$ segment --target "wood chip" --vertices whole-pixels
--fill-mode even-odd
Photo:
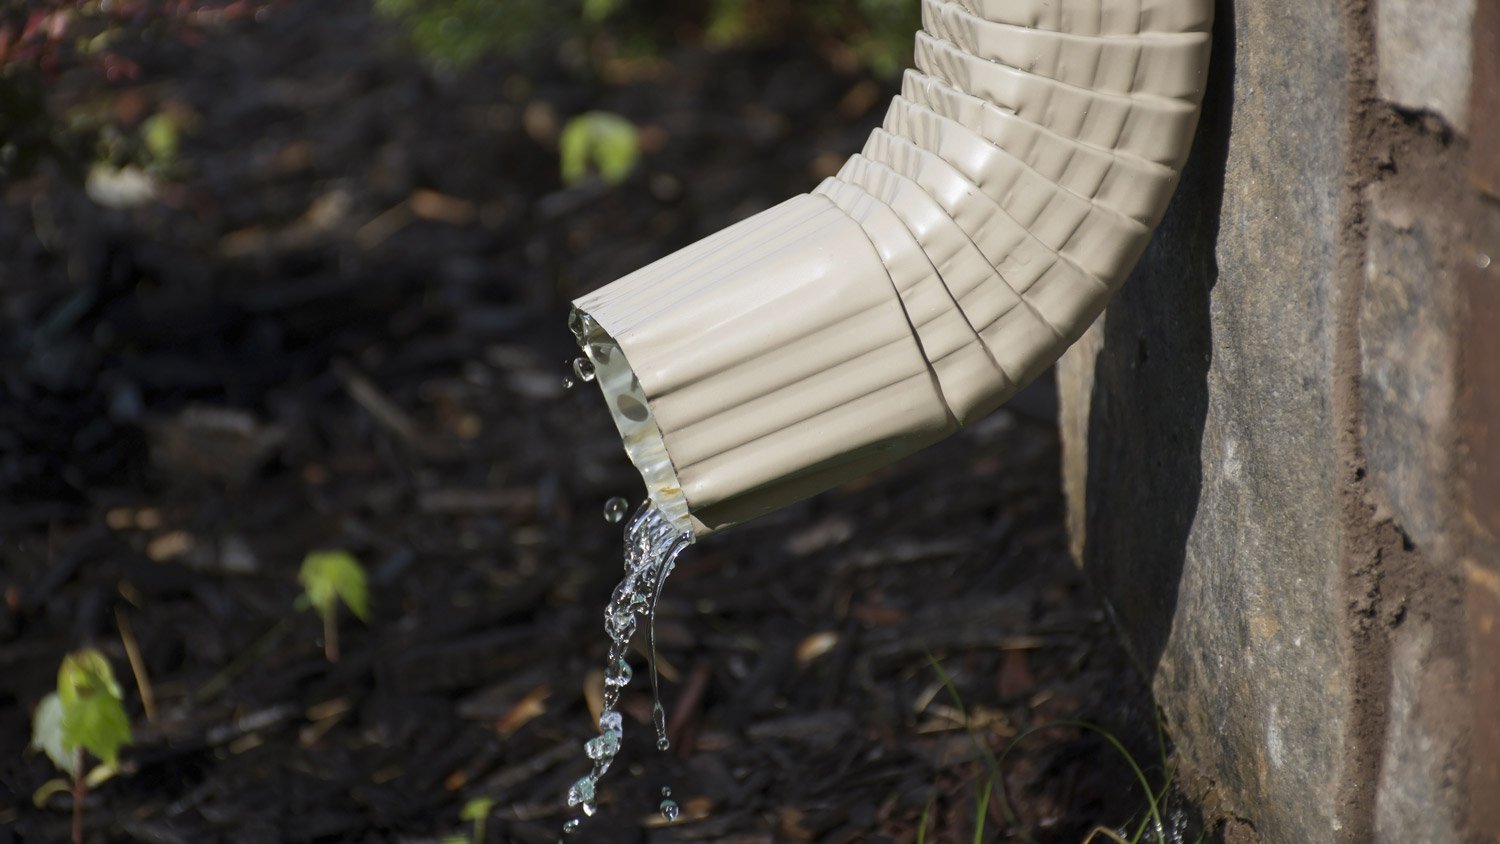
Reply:
[[[996,677],[996,689],[1001,700],[1014,700],[1024,698],[1034,692],[1036,685],[1036,680],[1030,669],[1030,660],[1027,649],[1010,649],[1003,652],[1001,666]]]
[[[503,737],[509,737],[528,723],[546,712],[545,703],[552,693],[550,686],[542,685],[530,691],[514,706],[495,723],[496,733]]]
[[[347,698],[338,697],[311,706],[306,710],[305,717],[310,721],[320,721],[346,713],[352,707]]]
[[[477,210],[475,204],[468,200],[426,189],[420,189],[413,192],[408,200],[413,213],[421,219],[458,226],[471,225],[477,218]]]
[[[799,644],[796,650],[796,661],[801,666],[806,666],[833,650],[837,645],[840,638],[837,631],[822,631],[811,635],[803,639]]]
[[[597,725],[603,710],[604,671],[600,669],[592,669],[586,674],[583,689],[585,701],[591,716],[591,724]]]
[[[792,535],[785,541],[784,546],[787,551],[794,556],[806,556],[817,551],[844,543],[854,536],[856,528],[852,520],[840,517],[832,517]]]
[[[174,530],[152,539],[146,547],[147,556],[154,561],[163,562],[173,559],[182,555],[193,549],[196,543],[193,537],[184,531]]]

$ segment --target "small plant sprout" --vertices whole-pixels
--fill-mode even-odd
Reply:
[[[483,844],[486,837],[486,825],[488,817],[494,806],[494,800],[484,797],[479,797],[470,800],[464,805],[460,813],[460,819],[466,822],[472,823],[471,834],[468,838],[458,835],[452,836],[442,839],[441,844]]]
[[[336,663],[340,657],[337,621],[338,604],[342,602],[362,622],[368,622],[369,610],[368,586],[365,571],[353,555],[345,551],[320,551],[307,554],[298,577],[304,588],[303,601],[319,613],[323,621],[325,656],[330,663]]]
[[[118,772],[120,750],[132,741],[130,725],[122,704],[122,691],[106,658],[96,650],[85,649],[66,656],[59,670],[56,691],[44,697],[35,710],[31,747],[44,753],[69,779],[48,780],[33,795],[34,803],[41,808],[54,793],[71,790],[73,818],[72,840],[77,844],[83,841],[83,808],[88,789],[104,783]],[[85,767],[89,755],[101,761],[99,765],[86,772]]]
[[[592,170],[596,170],[607,185],[621,184],[632,172],[640,155],[639,135],[636,126],[619,114],[597,111],[583,114],[568,121],[562,132],[560,140],[561,174],[564,183],[571,186],[582,182]]]

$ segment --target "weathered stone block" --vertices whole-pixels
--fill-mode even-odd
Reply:
[[[1375,79],[1349,77],[1370,64],[1348,54],[1351,33],[1371,31],[1364,7],[1335,0],[1222,3],[1202,127],[1179,193],[1140,266],[1109,310],[1059,366],[1059,400],[1074,551],[1109,603],[1133,653],[1152,678],[1189,782],[1212,786],[1220,808],[1247,821],[1232,828],[1269,844],[1317,842],[1466,842],[1493,838],[1500,774],[1495,643],[1500,640],[1500,554],[1492,527],[1500,522],[1499,404],[1500,294],[1488,267],[1500,257],[1500,207],[1480,198],[1466,172],[1467,140],[1391,118],[1383,104],[1349,103]],[[1467,87],[1468,3],[1381,0],[1379,84],[1438,86],[1404,104],[1452,116]],[[1450,62],[1463,55],[1464,73],[1428,67],[1402,72],[1400,63]]]
[[[1366,454],[1378,512],[1395,518],[1413,540],[1434,558],[1453,561],[1455,549],[1446,546],[1444,528],[1458,510],[1457,491],[1449,481],[1457,467],[1458,447],[1455,413],[1458,360],[1457,284],[1451,265],[1457,257],[1456,236],[1438,208],[1377,185],[1369,197],[1371,223],[1364,288],[1361,295],[1359,325]]]
[[[1468,128],[1472,32],[1476,0],[1379,0],[1377,22],[1379,70],[1378,83],[1381,96],[1406,108],[1434,111],[1460,132]]]
[[[1152,676],[1186,767],[1214,785],[1226,808],[1252,820],[1263,841],[1290,844],[1337,840],[1341,826],[1349,688],[1340,627],[1345,607],[1340,585],[1341,535],[1335,489],[1338,473],[1332,373],[1337,253],[1347,137],[1345,39],[1338,0],[1221,5],[1202,129],[1174,205],[1137,271],[1091,336],[1064,360],[1060,374],[1066,474],[1080,559],[1112,605],[1139,661]]]
[[[1456,266],[1463,253],[1461,227],[1437,198],[1447,193],[1437,179],[1418,172],[1375,186],[1364,198],[1370,222],[1358,324],[1364,455],[1369,475],[1366,487],[1375,507],[1371,522],[1399,525],[1410,554],[1420,554],[1420,579],[1410,571],[1392,570],[1386,590],[1411,597],[1382,635],[1389,681],[1380,723],[1384,732],[1374,818],[1376,842],[1458,842],[1466,800],[1461,781],[1451,775],[1465,765],[1464,647],[1459,590],[1461,543],[1459,471],[1462,451],[1458,428],[1460,310]]]
[[[1453,775],[1462,769],[1463,760],[1456,723],[1467,715],[1463,698],[1461,643],[1453,641],[1452,619],[1431,620],[1415,618],[1395,632],[1390,653],[1391,677],[1380,778],[1376,789],[1375,844],[1458,844],[1462,841],[1459,821],[1464,809],[1462,778]]]

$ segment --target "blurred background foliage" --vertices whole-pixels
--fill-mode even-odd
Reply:
[[[115,119],[113,102],[103,98],[89,107],[75,107],[61,115],[48,108],[46,91],[64,80],[82,78],[86,87],[129,84],[143,79],[142,69],[131,54],[149,42],[174,41],[190,47],[202,41],[202,30],[238,21],[259,19],[286,0],[0,0],[0,180],[28,176],[42,163],[52,164],[75,178],[117,173],[126,166],[162,173],[170,169],[187,116],[163,113],[125,120]]]
[[[798,41],[811,45],[841,71],[890,78],[907,66],[920,17],[918,0],[371,0],[375,11],[398,29],[400,42],[416,52],[441,76],[461,76],[485,62],[534,60],[551,51],[577,72],[604,84],[626,83],[666,70],[666,55],[678,49],[747,49]],[[145,41],[176,41],[192,47],[209,27],[263,17],[285,0],[0,0],[0,179],[25,177],[45,162],[78,179],[88,178],[106,204],[148,196],[152,181],[170,176],[181,133],[191,130],[192,114],[168,113],[117,120],[113,104],[59,114],[47,109],[46,90],[62,79],[92,77],[88,84],[147,82],[132,54]],[[575,184],[594,172],[613,184],[627,176],[639,152],[632,128],[616,115],[597,113],[573,118],[560,134],[573,142],[559,153],[559,171],[564,183]]]
[[[880,75],[893,75],[906,66],[920,18],[918,0],[634,0],[507,0],[503,4],[485,0],[375,0],[377,11],[402,23],[416,48],[435,63],[460,71],[487,57],[514,56],[542,43],[559,40],[586,40],[595,59],[619,56],[647,60],[674,46],[700,44],[721,48],[754,46],[759,43],[799,37],[846,53],[857,63]]]
[[[606,82],[630,81],[658,70],[659,60],[673,48],[746,49],[798,40],[810,43],[842,70],[892,78],[909,64],[913,35],[920,23],[919,0],[572,0],[374,0],[376,12],[398,23],[413,48],[441,74],[462,73],[489,59],[520,59],[537,50],[557,49],[577,59],[571,63]],[[594,111],[571,119],[561,132],[560,173],[565,184],[577,184],[594,172],[613,185],[627,178],[639,154],[635,128],[619,115]]]

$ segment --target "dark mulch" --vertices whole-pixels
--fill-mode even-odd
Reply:
[[[458,808],[476,795],[497,801],[490,841],[554,841],[566,814],[559,797],[586,768],[579,746],[592,734],[585,694],[605,651],[600,612],[619,570],[618,532],[599,515],[605,499],[639,491],[593,388],[563,392],[567,299],[814,184],[821,168],[860,145],[890,87],[839,72],[806,45],[719,54],[683,49],[658,76],[603,86],[550,54],[444,79],[423,71],[358,1],[302,0],[259,23],[216,32],[196,48],[165,42],[139,52],[145,83],[118,88],[67,78],[54,91],[59,110],[93,102],[126,116],[172,107],[197,115],[162,201],[128,212],[102,210],[59,175],[6,186],[0,233],[0,841],[66,839],[67,796],[35,809],[30,794],[51,775],[46,759],[25,752],[30,714],[67,650],[93,643],[112,657],[138,727],[125,774],[89,797],[90,841],[423,841],[463,829]],[[1062,717],[1099,721],[1155,760],[1150,700],[1066,556],[1055,434],[1050,424],[1002,413],[921,457],[691,549],[665,591],[658,628],[676,749],[666,756],[651,747],[643,682],[627,696],[627,744],[579,841],[913,841],[925,815],[929,841],[971,840],[985,770],[978,743],[1000,750],[1024,728]],[[1129,773],[1098,736],[1059,728],[1030,739],[1003,764],[1020,825],[991,802],[983,838],[1075,842],[1097,823],[1124,824],[1145,807]],[[551,138],[562,118],[594,107],[618,111],[646,126],[651,152],[627,185],[561,188]],[[293,609],[302,555],[325,547],[353,550],[371,571],[376,611],[369,626],[345,620],[342,662],[324,662],[317,619]],[[157,703],[149,724],[122,643],[122,624],[138,642]],[[684,803],[685,820],[663,830],[651,811],[664,784]],[[967,733],[928,656],[951,672],[974,734]]]

